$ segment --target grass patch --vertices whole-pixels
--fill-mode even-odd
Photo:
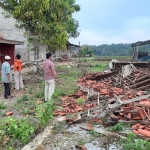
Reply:
[[[0,109],[7,109],[7,106],[4,105],[4,102],[1,102],[0,105]]]
[[[124,149],[122,150],[150,150],[150,142],[145,140],[139,139],[135,139],[137,138],[135,134],[131,133],[129,134],[128,135],[126,139],[121,139],[120,143],[122,148]]]
[[[24,95],[16,101],[19,103],[20,103],[24,101],[28,101],[29,99],[30,98],[26,95]]]
[[[89,143],[95,140],[94,139],[93,137],[89,137],[89,139],[82,139],[78,140],[78,144],[83,146],[84,145],[87,143]]]
[[[91,72],[100,72],[104,71],[105,68],[108,67],[108,63],[99,63],[95,62],[97,63],[93,64],[95,66],[87,69]]]
[[[85,100],[81,98],[79,98],[76,100],[77,104],[81,105],[82,104],[86,101]]]
[[[129,127],[130,126],[121,122],[120,122],[115,125],[107,129],[112,132],[121,132],[126,130],[128,126]]]

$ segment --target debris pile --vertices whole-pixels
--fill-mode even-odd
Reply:
[[[146,90],[150,89],[150,70],[146,69],[140,69],[133,71],[130,75],[124,78],[122,76],[120,72],[117,76],[112,76],[112,80],[113,80],[115,86],[122,87],[128,87],[130,89],[145,90]]]
[[[60,110],[59,107],[54,113],[55,117],[57,115],[63,116],[69,114],[73,114],[81,111],[85,111],[96,106],[98,104],[96,103],[91,103],[92,100],[88,102],[85,102],[86,98],[86,93],[81,91],[82,90],[78,90],[75,94],[69,95],[62,98],[61,99],[63,102],[58,106],[60,106]],[[77,99],[80,99],[82,104],[78,104]]]
[[[129,65],[129,64],[133,64],[136,68],[147,68],[148,66],[148,62],[142,61],[144,62],[133,62],[125,61],[127,62],[121,61],[117,62],[112,62],[113,68],[116,70],[121,70],[122,66]]]
[[[62,115],[60,116],[66,115],[65,120],[71,123],[78,121],[78,120],[86,117],[87,118],[99,120],[101,123],[101,118],[107,115],[109,115],[113,122],[119,122],[117,121],[133,124],[132,129],[134,133],[148,137],[150,137],[150,103],[149,94],[141,90],[148,90],[150,87],[150,71],[147,69],[137,69],[133,67],[132,72],[131,69],[127,76],[123,76],[123,72],[113,71],[90,74],[85,74],[87,75],[76,82],[80,89],[74,94],[62,98],[62,102],[54,113],[54,115]],[[74,114],[74,116],[71,120],[70,114]],[[82,103],[78,103],[79,98]]]

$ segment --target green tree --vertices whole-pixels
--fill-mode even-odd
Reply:
[[[43,44],[47,44],[50,49],[60,49],[64,50],[69,37],[77,37],[79,34],[78,30],[77,32],[78,27],[78,23],[72,16],[73,12],[77,12],[80,10],[80,6],[76,4],[75,5],[75,0],[0,0],[0,3],[3,8],[8,11],[13,15],[13,17],[19,21],[19,26],[25,28],[29,31],[35,33],[40,40]]]
[[[91,47],[87,45],[82,45],[81,50],[80,48],[80,53],[79,53],[81,57],[86,57],[87,56],[91,57],[93,55],[93,51]]]

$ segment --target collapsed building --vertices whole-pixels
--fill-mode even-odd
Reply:
[[[111,125],[115,124],[119,122],[127,123],[132,125],[132,131],[136,134],[143,139],[150,140],[150,90],[149,92],[150,86],[150,70],[147,65],[147,62],[121,62],[115,61],[111,70],[107,71],[94,73],[90,73],[86,74],[83,78],[81,78],[77,81],[77,85],[79,89],[75,94],[69,95],[62,98],[62,103],[60,104],[63,108],[55,110],[54,115],[57,116],[65,116],[65,121],[72,123],[76,122],[84,118],[89,119],[94,119],[95,121],[100,123],[102,118],[107,117],[107,122]],[[77,100],[81,102],[81,104],[78,103]]]

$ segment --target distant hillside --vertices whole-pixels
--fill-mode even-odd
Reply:
[[[96,56],[131,56],[132,54],[132,49],[131,44],[112,44],[110,45],[105,44],[97,46],[93,45],[91,45],[89,46],[93,49],[95,57]],[[148,51],[150,54],[150,45],[146,45],[142,46],[139,46],[139,51],[144,52],[144,51]]]

